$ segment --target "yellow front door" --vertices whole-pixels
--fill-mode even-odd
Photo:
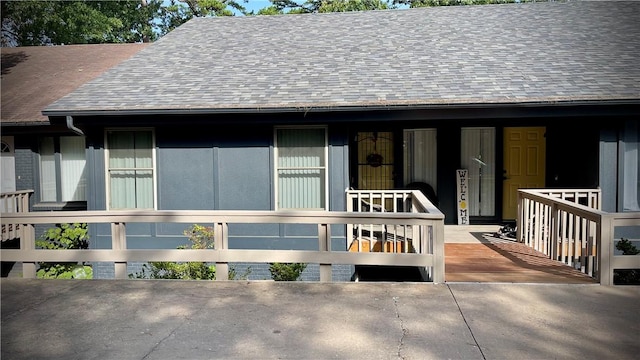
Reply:
[[[504,129],[504,172],[503,195],[503,220],[515,220],[517,213],[517,190],[521,188],[543,188],[545,185],[545,162],[546,152],[545,127],[511,127]]]

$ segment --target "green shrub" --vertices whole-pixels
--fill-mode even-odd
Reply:
[[[130,278],[149,279],[172,279],[195,280],[215,280],[216,270],[216,266],[202,262],[150,262],[147,264],[143,264],[141,272],[129,275]],[[206,227],[198,224],[194,224],[182,233],[189,238],[190,246],[184,245],[176,247],[179,249],[214,249],[214,231],[212,227]],[[238,275],[232,267],[229,272],[229,279],[235,279]],[[241,278],[247,278],[252,269],[248,268]]]
[[[203,262],[172,262],[160,261],[158,262],[150,262],[147,264],[143,264],[141,272],[129,275],[130,278],[167,279],[202,280],[211,280],[215,279],[215,265],[211,265]],[[190,247],[186,245],[178,246],[177,249],[214,249],[214,232],[212,227],[207,227],[195,224],[182,232],[188,238],[191,243]]]
[[[192,245],[191,246],[192,249],[214,249],[214,232],[213,227],[206,227],[198,224],[194,224],[183,232],[184,235],[187,236]]]
[[[279,263],[270,263],[269,270],[271,274],[271,278],[276,281],[294,281],[298,280],[302,273],[306,268],[307,265],[304,263]]]
[[[89,245],[89,237],[86,223],[76,223],[70,224],[67,223],[63,224],[58,224],[54,227],[47,229],[43,235],[36,242],[36,247],[42,249],[87,249]],[[36,274],[38,278],[77,279],[89,279],[93,278],[92,267],[83,263],[72,262],[54,263],[40,262],[39,269]]]
[[[235,279],[243,280],[247,280],[252,271],[251,266],[247,267],[243,273],[239,275],[236,270],[235,267],[231,266],[229,268],[228,280],[237,280]]]
[[[215,279],[215,265],[210,265],[200,262],[150,262],[147,264],[143,264],[142,271],[133,275],[129,275],[130,278],[150,279],[172,279],[195,280],[211,280]]]

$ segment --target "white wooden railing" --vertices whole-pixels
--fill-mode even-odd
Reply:
[[[353,252],[413,253],[422,254],[436,254],[434,268],[442,270],[435,272],[444,274],[444,257],[438,254],[444,254],[444,216],[419,190],[353,190],[347,189],[347,212],[361,212],[375,213],[381,216],[391,213],[425,213],[430,214],[434,217],[431,224],[427,226],[428,232],[424,232],[424,227],[407,224],[391,224],[353,223],[347,225],[347,234],[352,235],[347,240],[347,250]],[[428,272],[422,276],[429,279],[433,276],[430,272],[433,268],[424,268]]]
[[[21,190],[23,191],[9,192],[0,194],[0,213],[25,213],[29,212],[29,197],[33,194],[34,190]],[[5,241],[18,238],[20,237],[20,229],[19,224],[9,224],[5,225],[3,222],[1,229],[1,240]]]
[[[601,194],[599,189],[574,189],[570,190],[548,189],[524,190],[520,189],[518,193],[517,239],[552,259],[557,260],[595,278],[603,285],[614,285],[613,280],[614,270],[625,269],[640,269],[640,256],[615,255],[615,243],[614,232],[616,227],[632,227],[640,238],[640,212],[610,213],[601,211]]]
[[[131,262],[166,261],[216,263],[216,280],[228,280],[229,263],[240,262],[266,263],[273,262],[292,262],[315,263],[320,265],[320,282],[331,281],[331,264],[416,266],[425,269],[433,283],[444,283],[444,217],[440,212],[430,213],[423,210],[435,209],[420,192],[407,191],[413,212],[389,212],[381,213],[345,211],[234,211],[218,210],[106,211],[72,211],[17,213],[2,213],[2,226],[16,224],[21,225],[20,249],[2,249],[2,261],[23,262],[23,277],[35,278],[37,262],[114,262],[115,278],[128,279],[127,264]],[[229,249],[229,224],[317,224],[318,234],[318,250]],[[136,223],[165,223],[214,224],[214,249],[128,249],[127,244],[127,225]],[[332,229],[339,229],[335,233],[344,238],[347,227],[355,224],[369,224],[375,226],[400,227],[411,227],[416,252],[379,252],[349,251],[345,248],[331,249]],[[41,224],[54,224],[59,223],[111,224],[111,249],[55,250],[35,249],[35,226]],[[346,232],[346,240],[351,241],[351,234]]]

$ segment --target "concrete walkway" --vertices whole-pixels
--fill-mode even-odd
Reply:
[[[0,282],[1,296],[1,356],[3,360],[42,359],[318,359],[638,359],[640,352],[640,286],[498,284],[459,283],[445,284],[419,283],[324,283],[245,281],[214,282],[159,280],[47,280],[2,278]]]

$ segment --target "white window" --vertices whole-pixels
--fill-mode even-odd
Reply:
[[[462,169],[467,169],[469,178],[468,191],[469,215],[474,216],[495,216],[495,152],[495,128],[462,128],[461,133],[461,163]]]
[[[437,129],[414,129],[412,130],[404,130],[403,148],[404,154],[404,179],[405,185],[412,183],[420,182],[428,184],[437,192]]]
[[[155,209],[155,194],[154,185],[155,181],[154,160],[154,135],[152,130],[108,130],[106,134],[107,162],[108,209]]]
[[[3,193],[16,191],[15,165],[14,142],[14,136],[2,136],[0,144],[1,148],[0,165],[0,191]]]
[[[81,136],[62,136],[60,137],[45,137],[40,139],[39,152],[40,201],[45,202],[57,202],[86,201],[86,171],[85,138]]]
[[[327,137],[325,128],[276,128],[275,143],[275,164],[277,209],[327,210]]]

